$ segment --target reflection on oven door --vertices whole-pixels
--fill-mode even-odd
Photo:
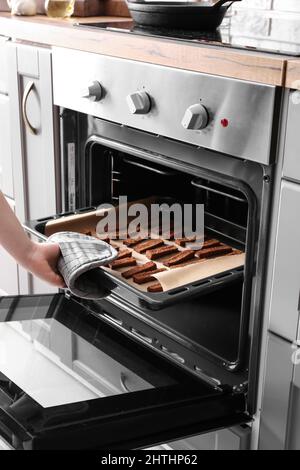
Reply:
[[[124,449],[139,448],[180,438],[218,428],[246,422],[251,419],[246,413],[245,395],[241,393],[231,393],[225,388],[209,385],[154,353],[145,345],[139,344],[129,337],[89,313],[86,307],[60,294],[40,296],[21,296],[0,298],[0,377],[0,436],[17,449]]]

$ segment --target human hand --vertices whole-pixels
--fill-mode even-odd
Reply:
[[[61,252],[58,244],[50,243],[40,243],[30,242],[30,248],[26,256],[26,261],[22,263],[24,267],[34,275],[47,282],[55,286],[62,288],[66,287],[65,283],[63,279],[57,270],[57,265]]]

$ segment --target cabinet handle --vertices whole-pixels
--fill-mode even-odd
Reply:
[[[32,81],[28,82],[24,90],[22,102],[22,113],[25,126],[29,131],[31,133],[34,135],[37,135],[38,131],[35,127],[33,127],[29,121],[27,114],[27,101],[31,91],[34,89],[34,83],[35,82]]]
[[[120,382],[121,386],[125,392],[131,392],[131,391],[126,384],[127,378],[126,374],[122,372],[121,371],[120,378]]]

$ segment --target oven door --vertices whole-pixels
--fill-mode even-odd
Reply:
[[[146,345],[140,344],[120,331],[91,315],[84,306],[60,294],[51,295],[2,297],[0,303],[0,436],[16,449],[129,449],[143,447],[250,421],[246,408],[245,396],[241,393],[235,393],[228,387],[213,387],[165,359]]]

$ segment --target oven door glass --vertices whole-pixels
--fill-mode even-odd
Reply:
[[[89,314],[83,306],[67,298],[62,294],[53,295],[0,297],[0,435],[16,449],[109,449],[137,448],[249,421],[249,417],[245,412],[245,398],[243,394],[234,394],[229,390],[210,386],[187,373],[181,368],[173,365],[146,346],[135,341],[122,332]]]

